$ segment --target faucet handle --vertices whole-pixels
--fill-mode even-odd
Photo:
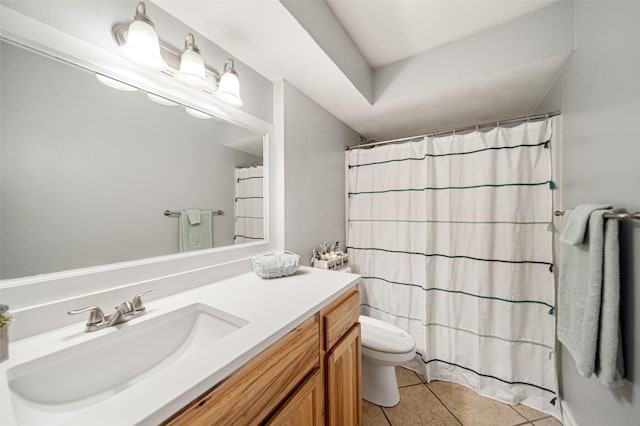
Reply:
[[[115,310],[121,312],[121,314],[126,315],[133,313],[135,310],[131,302],[126,301],[122,303],[118,306],[114,307]]]
[[[140,293],[134,296],[131,303],[134,312],[140,312],[145,310],[145,308],[142,303],[141,297],[155,293],[158,290],[154,288],[153,289]]]
[[[99,307],[94,305],[94,306],[87,307],[75,310],[69,310],[67,313],[70,315],[79,314],[90,310],[89,318],[86,325],[91,326],[96,325],[103,322],[105,318],[103,311]]]

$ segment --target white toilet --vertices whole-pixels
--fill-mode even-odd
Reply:
[[[415,355],[415,342],[413,338],[401,329],[389,323],[369,317],[361,315],[359,320],[361,325],[362,367],[362,398],[379,406],[391,407],[399,404],[400,398],[395,370],[395,366],[413,359]]]

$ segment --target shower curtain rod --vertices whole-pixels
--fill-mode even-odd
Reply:
[[[346,148],[346,151],[363,148],[370,148],[383,145],[409,142],[416,141],[425,137],[429,137],[440,136],[451,133],[451,134],[462,131],[484,129],[498,127],[502,124],[513,124],[521,122],[533,121],[537,121],[550,118],[561,114],[560,110],[548,113],[526,116],[490,122],[467,126],[441,131],[428,133],[420,135],[383,141],[356,145]]]

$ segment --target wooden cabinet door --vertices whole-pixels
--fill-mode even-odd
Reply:
[[[266,424],[270,426],[322,426],[324,423],[323,410],[324,412],[324,395],[322,383],[322,376],[318,368],[287,400],[284,404]]]
[[[264,423],[265,419],[285,401],[288,395],[294,393],[299,384],[313,371],[320,366],[319,351],[319,315],[316,314],[246,363],[226,379],[184,408],[163,424],[165,426],[193,426],[197,425],[236,426],[256,426]]]
[[[356,323],[342,339],[327,355],[325,359],[325,370],[326,412],[327,426],[359,426],[361,422],[362,403],[361,398],[361,349],[360,324]]]

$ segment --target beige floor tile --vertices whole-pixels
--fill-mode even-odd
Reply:
[[[527,422],[526,418],[521,415],[508,405],[479,395],[470,389],[461,385],[455,383],[442,381],[434,381],[429,384],[429,387],[464,426],[510,426]]]
[[[562,424],[561,422],[554,417],[550,416],[550,417],[532,422],[535,426],[561,426]]]
[[[399,387],[418,384],[423,383],[420,377],[414,372],[408,369],[398,366],[396,368],[396,374],[398,382]]]
[[[540,419],[550,416],[547,414],[539,411],[530,407],[521,404],[517,404],[519,405],[511,406],[528,420],[531,421]]]
[[[386,418],[382,410],[379,406],[373,404],[367,401],[363,400],[362,402],[363,406],[362,419],[363,426],[389,426],[389,423]]]
[[[390,420],[391,425],[396,426],[411,426],[415,425],[444,426],[459,426],[459,423],[443,405],[438,400],[425,385],[400,387],[401,402],[394,407],[388,408],[383,408],[384,412]]]

